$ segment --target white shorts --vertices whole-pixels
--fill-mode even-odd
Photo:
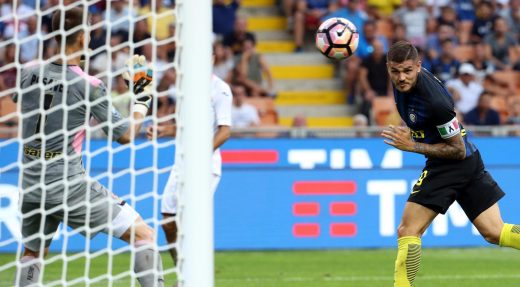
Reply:
[[[166,214],[171,214],[173,215],[177,214],[178,197],[177,184],[178,178],[178,174],[175,167],[173,167],[164,190],[162,197],[161,209],[161,213]],[[220,181],[221,175],[212,174],[212,179],[211,186],[213,194],[214,194],[217,188]]]

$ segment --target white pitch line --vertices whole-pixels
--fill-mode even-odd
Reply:
[[[392,281],[394,276],[331,276],[329,277],[285,277],[281,278],[265,277],[256,277],[234,278],[216,278],[216,281],[237,281],[260,282],[305,282],[328,281],[348,282],[351,281]],[[520,279],[520,274],[498,274],[480,275],[476,274],[474,275],[434,275],[418,276],[416,280],[436,281],[437,280],[468,280],[475,279],[480,280],[513,279]]]

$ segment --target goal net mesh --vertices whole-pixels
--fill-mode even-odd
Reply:
[[[83,72],[103,81],[107,88],[107,95],[113,107],[131,124],[134,96],[129,91],[122,76],[126,60],[135,54],[145,55],[153,70],[153,106],[134,142],[126,145],[121,145],[112,140],[113,123],[109,122],[98,123],[92,118],[86,119],[85,134],[81,154],[83,165],[88,176],[99,182],[115,195],[135,208],[147,224],[156,230],[158,247],[162,254],[166,285],[171,285],[178,279],[178,272],[169,255],[168,248],[177,248],[176,244],[169,246],[166,242],[161,226],[160,198],[173,164],[175,142],[173,138],[150,140],[146,139],[146,129],[151,126],[169,124],[175,122],[176,92],[176,71],[180,68],[175,54],[177,38],[175,34],[176,12],[174,0],[116,0],[112,1],[90,0],[75,1],[61,0],[29,1],[13,0],[0,3],[0,155],[6,159],[0,166],[0,253],[6,254],[0,258],[0,286],[13,286],[16,270],[23,252],[21,226],[24,215],[19,212],[22,162],[24,144],[35,138],[22,139],[21,123],[24,118],[34,117],[35,113],[24,114],[12,99],[12,95],[25,92],[20,89],[20,71],[27,65],[60,59],[71,60],[55,39],[56,35],[66,36],[63,30],[51,31],[51,17],[54,12],[81,6],[84,12],[81,29],[90,34],[90,42],[86,44],[81,54],[84,64]],[[87,226],[74,230],[62,223],[53,237],[49,254],[41,261],[40,286],[139,286],[133,271],[135,247],[111,236],[101,233],[90,239],[81,235],[80,231],[90,235],[98,231]],[[60,109],[75,108],[64,105],[48,109],[43,96],[36,114],[43,118]],[[42,91],[62,85],[65,90],[74,83],[64,78],[58,83],[46,83],[40,79],[37,84]],[[51,135],[40,133],[44,137],[62,136],[66,139],[77,130],[67,131],[67,124],[63,123],[63,129]],[[42,175],[46,172],[47,161],[43,154],[40,163]],[[42,178],[37,188],[50,188]],[[86,101],[82,103],[88,111],[93,103]],[[45,150],[46,140],[42,139],[42,150]],[[68,181],[54,184],[68,186]],[[89,210],[90,206],[85,202],[84,209]],[[64,123],[69,117],[64,113]],[[67,155],[67,145],[62,150]],[[47,212],[42,204],[40,210]]]

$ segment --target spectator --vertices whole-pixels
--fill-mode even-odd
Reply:
[[[454,28],[457,26],[457,15],[455,10],[452,6],[446,5],[440,8],[441,13],[439,17],[437,19],[437,23],[440,25],[446,25],[450,26]]]
[[[515,36],[515,40],[520,43],[520,0],[510,0],[509,3],[509,7],[501,11],[500,16],[506,19],[506,21],[511,30],[512,34]]]
[[[360,2],[359,0],[349,0],[345,7],[339,7],[332,8],[329,4],[329,10],[330,12],[320,19],[322,22],[330,18],[337,17],[343,18],[347,19],[354,24],[355,27],[364,27],[364,23],[367,19],[367,15],[361,10],[359,6]],[[332,4],[337,5],[335,1],[331,1]]]
[[[134,54],[143,54],[143,46],[146,44],[145,41],[152,38],[149,32],[148,24],[147,20],[143,19],[136,22],[134,27],[134,31],[132,39],[133,39],[133,43],[135,44],[134,49]]]
[[[105,18],[106,22],[111,24],[111,33],[117,33],[123,31],[128,34],[130,27],[131,23],[133,23],[133,19],[138,15],[134,10],[130,10],[127,4],[126,0],[114,0],[109,2],[111,3],[110,10],[106,12]],[[156,2],[161,2],[160,0]]]
[[[93,74],[102,73],[110,70],[110,71],[114,72],[123,68],[124,68],[125,62],[129,56],[129,47],[120,47],[124,40],[127,35],[124,31],[117,33],[112,35],[110,39],[110,45],[112,48],[112,50],[103,52],[97,55],[90,63],[90,67]],[[114,49],[114,47],[119,47],[118,49]]]
[[[376,22],[371,20],[365,22],[363,28],[363,33],[360,33],[359,43],[355,54],[363,59],[369,56],[374,50],[372,43],[376,40],[383,44],[384,52],[385,54],[388,50],[388,41],[385,36],[377,34]]]
[[[213,0],[213,6],[212,10],[213,16],[213,31],[215,34],[224,36],[233,32],[233,28],[236,20],[236,13],[240,6],[240,0],[234,0],[229,3],[228,1],[224,0]]]
[[[296,47],[294,52],[299,52],[303,51],[304,39],[305,32],[306,28],[310,28],[314,29],[318,27],[320,23],[320,19],[324,16],[329,12],[329,0],[296,0],[296,6],[294,16],[294,42]],[[333,2],[332,7],[336,7]]]
[[[482,42],[478,42],[473,45],[474,49],[474,55],[469,62],[474,66],[476,71],[475,74],[475,78],[478,83],[483,83],[484,79],[487,75],[492,74],[495,70],[494,66],[487,51],[487,46]]]
[[[385,18],[390,16],[394,13],[395,9],[398,9],[401,5],[401,0],[367,0],[367,5],[368,9],[375,9],[377,12],[377,16],[380,18]]]
[[[103,21],[103,19],[102,14],[98,13],[94,13],[92,14],[91,15],[91,23],[92,27],[99,26],[93,30],[90,34],[90,39],[89,48],[93,50],[95,50],[106,45],[106,30],[104,29],[105,25]],[[95,58],[101,51],[99,53],[95,54],[91,57],[91,59]]]
[[[432,71],[438,78],[444,82],[454,78],[460,65],[459,61],[455,59],[453,51],[454,49],[454,42],[450,39],[445,39],[442,43],[442,49],[439,58],[431,59]]]
[[[392,43],[396,43],[400,41],[405,41],[407,40],[406,35],[406,28],[403,24],[399,23],[395,23],[394,26],[394,31],[392,41]]]
[[[427,20],[429,16],[426,8],[420,4],[419,0],[406,0],[405,6],[396,11],[393,16],[394,21],[401,23],[406,27],[406,38],[414,44],[415,46],[424,47],[426,43],[426,26]]]
[[[28,18],[36,13],[34,9],[29,6],[24,4],[20,1],[8,1],[2,5],[0,9],[0,18],[2,18],[3,26],[4,24],[3,37],[5,39],[10,39],[12,38],[21,31],[27,30],[27,24],[26,22]],[[14,17],[15,13],[18,19],[15,21]],[[13,5],[17,5],[14,9]]]
[[[454,5],[456,13],[458,17],[461,22],[466,22],[473,23],[473,22],[476,18],[474,6],[474,1],[472,0],[455,0],[453,5]]]
[[[477,107],[468,112],[464,117],[466,124],[471,125],[480,125],[484,126],[495,125],[500,125],[500,117],[499,113],[495,110],[491,108],[492,95],[484,91],[480,96]]]
[[[176,79],[176,73],[175,69],[167,69],[164,73],[158,84],[157,89],[159,95],[157,98],[158,102],[158,106],[157,117],[161,119],[162,118],[170,118],[175,113],[176,93],[176,85],[175,87]]]
[[[503,70],[508,70],[512,69],[513,65],[512,60],[516,60],[518,59],[515,46],[519,43],[515,39],[515,37],[508,32],[508,28],[507,23],[504,18],[496,17],[493,23],[493,29],[494,33],[490,33],[485,37],[485,41],[487,45],[487,52],[488,56],[491,60],[496,68]]]
[[[458,110],[464,114],[468,113],[470,111],[476,107],[479,97],[483,91],[482,86],[478,83],[474,81],[475,72],[475,68],[470,63],[465,63],[460,66],[459,71],[459,78],[447,82],[446,86],[453,89],[457,91],[459,96],[452,94],[454,98],[455,106]]]
[[[39,46],[42,41],[35,36],[39,34],[41,35],[44,33],[38,33],[37,28],[37,16],[31,16],[27,18],[26,25],[26,30],[20,31],[19,35],[21,44],[20,45],[20,59],[22,63],[28,62],[33,60],[38,57],[39,50]]]
[[[229,75],[234,67],[234,61],[233,63],[232,53],[230,49],[223,46],[223,45],[220,41],[216,41],[213,48],[214,50],[214,56],[213,73],[222,79],[228,79]]]
[[[455,30],[452,26],[445,24],[440,24],[436,32],[429,35],[428,38],[426,48],[427,46],[427,56],[431,59],[435,59],[439,57],[439,52],[442,48],[442,44],[444,40],[451,40],[452,43],[457,43],[457,38],[455,34]]]
[[[169,28],[172,23],[175,23],[175,10],[169,7],[164,7],[161,0],[155,0],[155,6],[151,7],[153,2],[149,1],[147,6],[144,7],[139,10],[139,15],[143,15],[147,17],[148,31],[150,35],[154,35],[157,40],[163,40],[169,37]]]
[[[427,8],[427,9],[430,15],[434,17],[438,17],[440,16],[442,12],[442,8],[447,7],[450,3],[452,1],[448,0],[427,0],[425,1]]]
[[[369,125],[368,117],[366,115],[362,114],[357,114],[353,116],[353,127],[356,128],[355,136],[358,138],[367,138],[371,136],[369,132],[366,129]]]
[[[509,125],[513,125],[517,127],[515,129],[510,131],[510,135],[515,136],[520,136],[520,101],[517,97],[510,103],[509,108],[509,116],[506,123]]]
[[[251,127],[255,127],[259,126],[260,122],[259,115],[257,109],[252,105],[244,102],[247,96],[245,87],[240,85],[236,86],[233,86],[232,90],[233,94],[233,104],[231,112],[233,127],[238,129]]]
[[[360,76],[361,58],[357,57],[351,57],[349,60],[344,62],[345,69],[343,73],[344,77],[344,81],[345,87],[348,93],[347,99],[347,103],[351,105],[357,104],[359,103],[358,99],[362,96],[361,92],[360,81]],[[363,100],[361,100],[362,105]]]
[[[47,0],[46,2],[41,9],[43,13],[42,16],[42,31],[48,33],[52,31],[52,12],[49,11],[50,9],[59,5],[60,4],[60,0]]]
[[[473,0],[456,0],[453,4],[459,21],[458,30],[459,43],[466,44],[470,41],[473,24],[473,22],[476,18]]]
[[[389,79],[386,67],[386,59],[383,44],[376,40],[373,43],[374,51],[370,56],[363,60],[360,71],[360,81],[361,89],[364,95],[364,98],[361,110],[362,114],[369,116],[372,104],[372,100],[376,97],[381,96],[392,96],[392,86]]]
[[[263,96],[274,96],[273,78],[269,67],[263,55],[256,52],[255,41],[247,39],[244,43],[244,49],[242,54],[238,57],[237,64],[239,70],[242,77],[242,84],[247,88],[250,95],[254,97]],[[267,87],[263,87],[263,76],[265,76],[267,81]]]
[[[247,19],[243,16],[238,16],[235,22],[234,29],[233,33],[229,33],[224,37],[223,42],[224,46],[230,47],[233,52],[233,54],[238,55],[244,50],[243,46],[245,40],[249,40],[256,41],[256,37],[251,33],[247,31]]]
[[[483,0],[478,4],[477,17],[474,22],[471,34],[471,40],[475,42],[476,41],[480,41],[484,39],[488,35],[492,32],[493,24],[495,17],[493,11],[493,7],[491,2],[487,0]]]

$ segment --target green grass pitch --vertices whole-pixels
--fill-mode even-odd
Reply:
[[[376,249],[374,250],[338,250],[239,252],[217,252],[215,258],[216,287],[343,287],[347,286],[360,287],[393,286],[393,264],[396,251],[392,249]],[[520,287],[520,252],[510,249],[488,248],[474,248],[472,249],[424,249],[420,271],[415,283],[415,287],[442,287],[446,286],[463,287]],[[67,267],[67,281],[85,277],[84,257],[70,262]],[[89,277],[93,278],[106,274],[108,263],[107,257],[104,255],[92,260]],[[130,257],[126,253],[113,258],[113,274],[129,273]],[[45,282],[60,280],[63,267],[61,260],[46,266]],[[0,272],[0,286],[11,286],[14,273],[14,268]],[[0,265],[11,262],[15,257],[11,254],[0,254]],[[131,286],[129,276],[116,281],[114,286]],[[166,253],[162,255],[165,268],[172,268],[171,260]],[[172,286],[175,276],[169,273],[166,277],[166,286]],[[91,286],[107,286],[107,281],[101,281]],[[83,282],[73,286],[86,286]]]

